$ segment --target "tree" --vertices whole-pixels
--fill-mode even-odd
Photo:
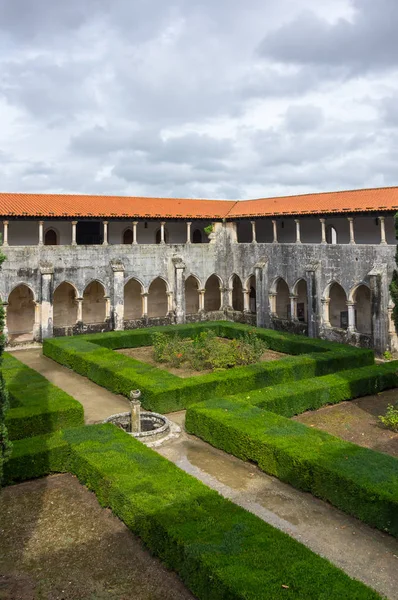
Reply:
[[[8,438],[7,427],[6,429],[5,421],[6,413],[9,405],[8,396],[2,373],[0,370],[0,488],[3,478],[3,467],[5,462],[9,456],[11,451],[11,445]],[[0,303],[0,366],[2,361],[2,356],[5,344],[5,337],[3,333],[4,329],[4,311],[3,307]],[[4,262],[5,257],[0,250],[0,265]]]
[[[397,270],[394,270],[392,280],[390,286],[390,292],[393,303],[394,301],[393,318],[394,322],[396,331],[398,331],[398,274]],[[396,213],[395,218],[395,226],[396,236],[398,240],[398,213]],[[395,261],[398,268],[398,245],[396,248]]]

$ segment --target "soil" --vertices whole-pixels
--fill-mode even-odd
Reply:
[[[146,363],[161,369],[166,370],[172,374],[182,378],[186,378],[194,376],[204,375],[212,372],[211,369],[198,371],[192,369],[185,365],[180,368],[174,368],[166,363],[157,363],[153,357],[153,346],[146,346],[148,347],[143,347],[127,349],[118,349],[117,352]],[[289,355],[271,350],[266,350],[262,355],[259,362],[279,360],[279,359],[284,358]],[[216,338],[221,340],[224,338]]]
[[[395,404],[398,400],[398,389],[393,389],[374,395],[365,397],[331,406],[327,406],[317,410],[304,413],[293,418],[312,427],[320,429],[350,442],[398,457],[398,433],[387,429],[378,419],[378,415],[384,415],[388,404]]]
[[[110,510],[101,508],[95,496],[79,483],[75,477],[69,474],[52,476],[6,488],[1,492],[0,511],[0,600],[131,600],[195,600],[192,595],[174,573],[167,570],[158,559],[152,557],[142,544]]]

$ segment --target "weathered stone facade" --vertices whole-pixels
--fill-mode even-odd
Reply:
[[[209,244],[205,235],[202,243],[173,243],[173,226],[171,222],[162,227],[170,235],[168,243],[104,243],[100,245],[9,245],[3,248],[7,258],[3,266],[0,279],[0,295],[7,312],[7,332],[10,343],[62,335],[218,319],[228,319],[375,348],[378,353],[396,349],[396,335],[391,320],[391,304],[388,287],[395,264],[395,247],[394,243],[354,243],[349,237],[346,243],[307,242],[299,238],[300,230],[292,229],[298,236],[295,242],[279,242],[238,241],[240,231],[249,231],[255,240],[256,228],[248,222],[216,222]],[[31,221],[32,229],[38,224]]]

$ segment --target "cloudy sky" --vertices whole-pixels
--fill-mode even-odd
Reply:
[[[184,197],[245,198],[398,184],[398,0],[129,0],[0,0],[0,191],[42,191]]]

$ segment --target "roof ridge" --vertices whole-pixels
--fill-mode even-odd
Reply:
[[[355,193],[369,191],[386,190],[390,190],[394,189],[398,190],[398,186],[396,185],[394,186],[389,186],[362,188],[358,188],[342,190],[331,191],[313,192],[309,192],[298,194],[288,194],[280,196],[275,196],[263,197],[243,200],[237,201],[243,203],[248,202],[252,202],[268,200],[276,199],[293,198],[298,198],[306,196],[315,196],[331,194],[336,194]]]

